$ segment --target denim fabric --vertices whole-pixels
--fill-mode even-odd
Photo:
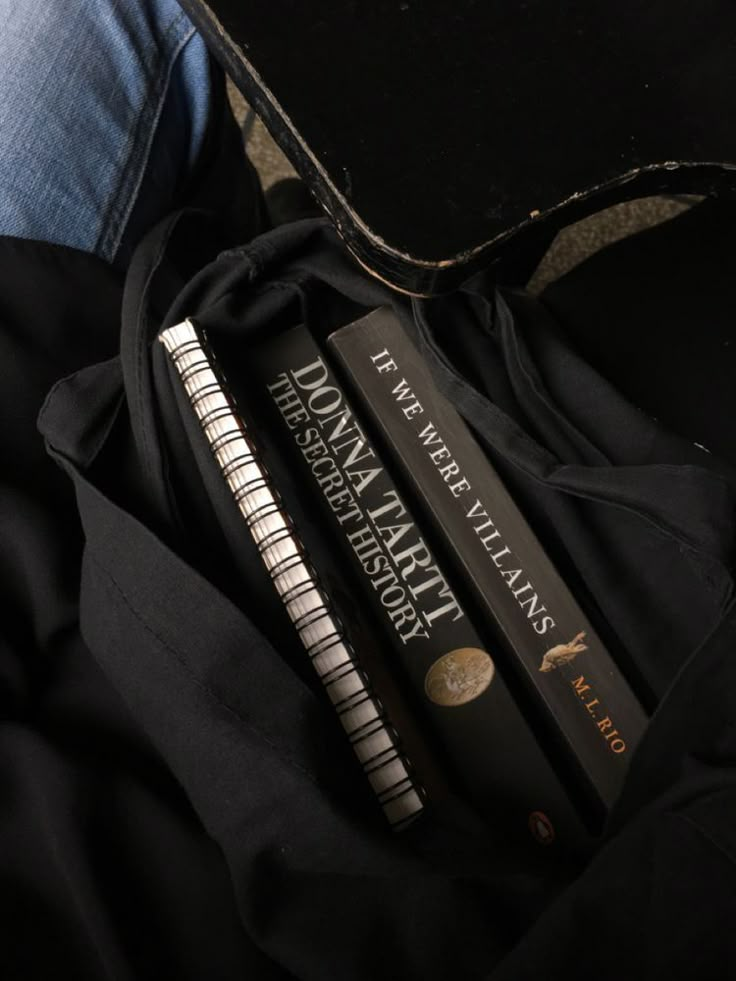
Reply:
[[[112,261],[166,210],[196,159],[204,137],[210,100],[209,60],[203,42],[175,0],[0,0],[0,234],[72,246]]]

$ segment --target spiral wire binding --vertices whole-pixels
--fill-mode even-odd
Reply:
[[[169,354],[221,472],[244,519],[271,580],[328,695],[390,825],[396,830],[408,826],[424,808],[423,792],[412,776],[411,765],[400,750],[398,736],[386,718],[379,700],[370,690],[368,680],[358,663],[337,617],[265,466],[261,462],[218,367],[197,327],[188,319],[161,332],[159,338]]]

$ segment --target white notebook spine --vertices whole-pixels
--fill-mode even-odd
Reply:
[[[292,623],[337,712],[355,752],[392,828],[406,827],[423,809],[423,796],[398,745],[398,740],[357,661],[279,496],[250,439],[245,426],[197,327],[189,319],[162,332],[159,338],[169,354],[215,458]]]

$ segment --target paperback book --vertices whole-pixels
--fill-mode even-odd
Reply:
[[[520,683],[549,751],[597,815],[605,815],[618,797],[630,759],[648,721],[637,698],[572,593],[562,579],[463,419],[438,389],[425,362],[391,310],[382,308],[330,335],[327,346],[351,394],[418,507],[448,561],[448,574],[458,577],[468,590],[473,610],[491,630],[491,653]]]

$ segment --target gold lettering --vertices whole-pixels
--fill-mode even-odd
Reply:
[[[586,692],[590,690],[590,685],[585,684],[585,680],[583,674],[576,679],[571,682],[577,694],[581,696]]]
[[[626,751],[626,744],[608,715],[603,718],[595,724],[603,736],[612,752],[616,754],[620,754]],[[586,694],[591,691],[590,685],[586,683],[584,674],[570,682],[579,698],[583,699]],[[601,703],[597,697],[590,697],[588,701],[584,701],[584,706],[593,719],[597,718],[593,709]]]

